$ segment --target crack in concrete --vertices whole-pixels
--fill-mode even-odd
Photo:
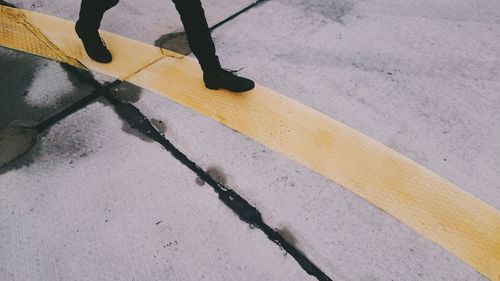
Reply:
[[[173,52],[170,50],[162,48],[159,49],[164,57],[168,57],[177,59],[181,59],[185,57],[185,55],[183,54]]]
[[[121,81],[125,81],[136,75],[145,69],[158,62],[165,58],[166,57],[162,55],[162,56],[148,63],[142,67],[131,73],[120,78]],[[163,50],[162,53],[163,55]]]
[[[293,257],[306,272],[321,281],[328,281],[332,280],[324,273],[298,249],[291,244],[295,241],[289,242],[279,231],[272,228],[264,222],[261,213],[245,199],[232,189],[214,179],[214,177],[201,168],[173,145],[170,141],[166,139],[162,133],[158,132],[147,117],[142,114],[140,110],[131,104],[125,103],[112,96],[109,91],[104,93],[104,97],[113,105],[117,114],[129,123],[131,127],[136,129],[146,136],[152,139],[164,147],[175,158],[197,175],[200,180],[211,186],[218,195],[219,199],[245,222],[252,226],[257,228],[264,232],[269,239]],[[287,236],[292,237],[289,233]]]
[[[210,28],[210,31],[212,31],[216,29],[226,23],[232,20],[242,14],[248,11],[253,8],[257,7],[258,6],[270,0],[257,0],[257,1],[249,5],[241,10],[230,16],[220,22],[216,24]]]
[[[178,54],[169,50],[166,50],[160,47],[159,48],[161,55],[161,56],[154,60],[146,64],[138,69],[134,71],[129,74],[119,78],[119,80],[123,81],[127,81],[128,80],[142,71],[147,68],[161,61],[166,58],[183,59],[185,56],[181,54]]]
[[[301,252],[293,245],[296,241],[289,241],[285,237],[294,237],[285,232],[273,229],[263,221],[261,213],[253,206],[236,192],[228,187],[223,183],[221,178],[215,179],[214,174],[209,171],[206,172],[179,150],[158,131],[148,118],[141,113],[140,110],[131,104],[123,102],[112,95],[110,89],[123,82],[120,79],[106,85],[102,85],[94,79],[91,73],[72,66],[63,64],[64,69],[73,75],[82,82],[90,84],[95,89],[93,93],[79,100],[59,113],[48,118],[33,129],[40,133],[72,114],[85,107],[99,97],[104,96],[114,107],[117,114],[133,128],[160,144],[178,160],[196,174],[200,182],[206,183],[211,186],[218,195],[220,200],[236,214],[243,221],[254,227],[259,228],[268,238],[293,257],[306,272],[321,281],[327,281],[332,280],[324,273]]]
[[[101,86],[101,87],[94,90],[93,93],[81,99],[74,103],[70,106],[66,108],[62,111],[48,118],[39,124],[35,127],[38,131],[40,133],[44,131],[60,121],[71,115],[84,108],[94,101],[98,98],[102,96],[105,90],[107,90],[112,87],[116,86],[120,80],[116,80],[116,81],[105,86]]]
[[[84,108],[101,96],[110,89],[123,82],[120,80],[116,80],[110,83],[102,85],[96,80],[94,78],[91,73],[83,69],[78,68],[71,65],[62,63],[61,65],[64,70],[71,74],[83,83],[89,84],[95,89],[91,94],[86,96],[67,107],[60,112],[46,119],[35,127],[38,131],[40,133],[44,131],[60,121],[71,115]]]

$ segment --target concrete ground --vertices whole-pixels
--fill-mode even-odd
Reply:
[[[500,209],[500,3],[494,0],[359,1],[355,0],[269,0],[217,28],[213,33],[219,55],[226,68],[244,68],[240,73],[322,112],[381,142],[434,171],[495,208]],[[159,145],[130,127],[104,98],[98,99],[42,131],[35,146],[28,154],[0,169],[0,280],[316,280],[304,271],[295,260],[258,230],[243,222],[219,200],[215,192]],[[175,146],[219,181],[232,188],[259,210],[268,224],[277,229],[333,280],[485,280],[472,267],[402,224],[391,216],[340,186],[230,129],[159,96],[123,82],[112,89],[122,99],[130,102],[155,124]],[[93,91],[92,86],[58,63],[0,47],[0,128],[21,124],[34,127]],[[107,14],[101,28],[151,44],[163,42],[166,34],[183,31],[172,2],[154,0],[140,1],[124,0]],[[14,6],[76,20],[79,0],[10,0]],[[212,25],[251,4],[251,0],[204,0],[208,22]],[[98,81],[112,80],[99,75]]]

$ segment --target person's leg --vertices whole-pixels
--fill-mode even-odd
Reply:
[[[105,12],[113,7],[118,4],[119,0],[82,0],[81,5],[79,16],[79,20],[77,21],[77,25],[82,29],[95,32],[99,29],[103,16]]]
[[[98,30],[105,12],[117,4],[118,4],[119,0],[82,0],[79,18],[75,26],[76,32],[82,41],[88,55],[94,60],[103,63],[108,63],[112,61],[112,56],[101,38],[100,38]]]
[[[223,69],[220,64],[219,59],[216,54],[215,46],[211,36],[207,21],[200,0],[171,0],[175,3],[176,8],[180,15],[187,37],[189,45],[194,54],[198,60],[204,73],[204,81],[207,88],[214,89],[224,88],[234,92],[242,92],[247,91],[253,88],[255,84],[250,80],[242,77],[238,77],[231,72]]]
[[[194,54],[197,58],[203,70],[208,71],[220,68],[219,60],[216,54],[215,48],[209,29],[201,3],[199,0],[173,0],[173,1],[180,16],[186,33],[189,45]]]

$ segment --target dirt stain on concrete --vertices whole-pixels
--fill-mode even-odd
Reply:
[[[155,141],[142,133],[136,128],[132,127],[128,122],[122,119],[121,120],[123,121],[122,130],[126,133],[135,136],[148,143],[151,143]],[[152,118],[150,121],[153,126],[159,133],[164,134],[167,130],[167,126],[165,122],[161,120]]]
[[[281,234],[286,240],[289,243],[293,246],[295,247],[298,241],[298,240],[293,234],[291,230],[287,227],[283,227],[280,229],[278,229],[279,234]]]
[[[214,180],[223,185],[227,185],[227,177],[225,173],[220,168],[216,167],[209,167],[206,171]],[[201,186],[205,185],[205,183],[202,179],[198,177],[195,182],[196,182],[197,185]]]

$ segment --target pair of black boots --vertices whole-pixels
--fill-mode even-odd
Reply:
[[[203,79],[206,87],[213,90],[226,89],[232,92],[245,92],[254,88],[255,86],[254,82],[246,78],[235,75],[235,71],[226,70],[221,68],[216,68],[216,69],[204,71]],[[98,30],[89,30],[83,27],[77,22],[75,29],[78,36],[82,41],[85,49],[89,57],[94,60],[101,63],[110,63],[112,60],[112,55],[105,43],[100,36]]]

